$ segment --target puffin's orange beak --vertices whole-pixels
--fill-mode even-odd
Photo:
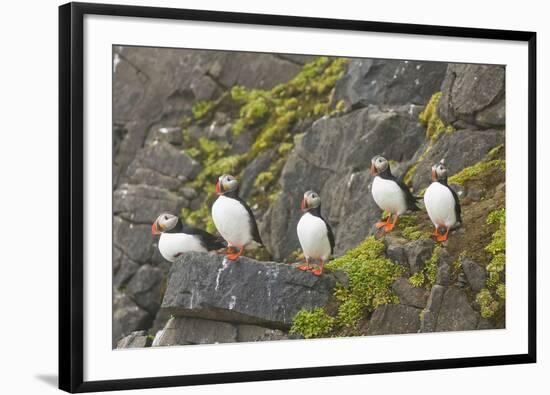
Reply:
[[[432,181],[437,181],[437,179],[436,170],[433,168],[432,167],[431,176]]]
[[[301,207],[300,207],[302,211],[306,211],[307,209],[307,203],[305,198],[303,198],[301,202]]]
[[[162,233],[158,230],[157,224],[157,221],[155,221],[152,225],[152,234],[154,235],[158,235]]]
[[[218,195],[222,193],[220,180],[218,180],[216,184],[216,192]]]
[[[375,163],[371,163],[371,166],[370,171],[372,176],[376,176],[377,174],[377,170],[374,164]]]

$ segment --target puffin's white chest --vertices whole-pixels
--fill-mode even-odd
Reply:
[[[305,213],[301,218],[297,226],[297,232],[299,240],[305,256],[314,259],[321,259],[325,261],[329,259],[331,252],[330,242],[328,236],[328,230],[324,221],[320,218],[309,213]]]
[[[406,212],[407,206],[404,193],[396,182],[391,180],[387,180],[377,175],[374,179],[372,186],[372,196],[379,207],[384,210],[394,214],[400,215]]]
[[[432,182],[425,192],[424,201],[426,209],[431,220],[436,227],[440,226],[451,227],[456,223],[455,201],[450,189],[438,182]]]
[[[212,215],[213,221],[218,231],[221,235],[230,245],[238,247],[243,247],[249,244],[253,239],[251,232],[251,227],[249,214],[245,207],[237,200],[220,195],[212,206]]]
[[[208,251],[195,236],[182,233],[162,233],[160,237],[158,247],[161,254],[165,259],[171,262],[174,262],[179,254],[192,251],[204,252]]]

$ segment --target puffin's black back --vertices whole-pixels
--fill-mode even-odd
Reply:
[[[419,198],[412,195],[408,186],[400,179],[399,179],[392,174],[389,165],[384,171],[378,174],[381,178],[392,181],[396,182],[405,195],[407,206],[408,209],[412,211],[417,211],[421,209],[416,205]]]
[[[325,224],[327,228],[327,237],[328,237],[331,248],[331,255],[333,254],[334,250],[335,242],[335,238],[333,232],[329,223],[322,217],[321,212],[321,207],[320,205],[317,207],[309,210],[308,212],[313,215],[319,217]]]
[[[462,222],[461,217],[461,208],[458,196],[456,192],[448,185],[447,178],[444,178],[444,179],[437,181],[441,184],[448,188],[452,194],[455,202],[455,214],[457,222]]]
[[[192,227],[183,222],[180,218],[176,225],[173,229],[165,232],[168,233],[183,233],[197,236],[204,247],[208,250],[215,250],[227,247],[226,242],[221,238],[215,236],[204,230]]]

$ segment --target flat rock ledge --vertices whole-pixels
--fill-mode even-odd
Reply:
[[[293,265],[271,262],[261,262],[242,256],[236,261],[229,261],[224,256],[211,253],[189,253],[178,259],[170,269],[166,290],[160,310],[176,318],[184,317],[218,321],[236,324],[245,324],[286,331],[290,328],[294,316],[302,309],[310,310],[316,307],[325,307],[331,299],[337,280],[333,274],[327,273],[319,277],[299,270]]]

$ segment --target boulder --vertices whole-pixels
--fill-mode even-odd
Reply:
[[[455,64],[449,64],[442,86],[442,97],[439,103],[438,112],[443,121],[447,124],[452,124],[461,127],[487,128],[496,127],[502,128],[505,124],[505,67],[497,65]]]
[[[112,342],[114,348],[117,343],[122,337],[126,336],[135,331],[145,329],[151,324],[151,318],[149,314],[138,306],[126,295],[115,291],[113,303],[113,313]]]
[[[445,292],[442,299],[437,320],[435,331],[452,331],[471,330],[476,329],[479,319],[479,315],[471,306],[468,301],[465,291],[455,287],[449,287]]]
[[[186,206],[187,202],[179,196],[164,189],[153,186],[145,185],[133,185],[123,184],[114,192],[113,205],[113,214],[119,216],[128,221],[140,224],[152,224],[159,214],[166,212],[175,214],[179,214],[181,208]]]
[[[116,348],[118,349],[127,348],[140,348],[149,347],[151,344],[151,340],[147,335],[147,331],[136,331],[118,341]]]
[[[113,278],[113,287],[119,290],[127,285],[128,282],[134,275],[139,269],[140,265],[132,260],[123,253],[120,262],[120,266],[118,270],[115,274]]]
[[[427,301],[426,308],[422,312],[420,316],[421,321],[421,325],[420,332],[431,332],[435,331],[437,320],[438,315],[440,310],[443,297],[447,289],[448,288],[437,284],[432,287]]]
[[[400,277],[392,284],[392,288],[394,292],[400,299],[400,303],[404,305],[411,306],[419,308],[424,308],[426,305],[428,297],[428,292],[422,288],[414,287],[406,278]]]
[[[113,244],[132,260],[140,264],[149,262],[153,254],[153,238],[151,234],[151,224],[135,224],[125,220],[118,216],[114,216],[113,225]]]
[[[403,334],[406,333],[417,333],[420,328],[420,314],[422,310],[417,308],[400,304],[389,304],[378,307],[374,312],[368,324],[367,335]]]
[[[200,164],[193,159],[184,152],[165,141],[157,141],[145,147],[137,152],[135,159],[128,168],[127,176],[131,177],[136,170],[140,168],[148,168],[167,176],[182,179],[180,180],[192,179],[197,175],[201,168]]]
[[[326,306],[332,296],[336,281],[330,272],[318,277],[308,272],[301,271],[290,265],[272,262],[261,262],[242,256],[235,263],[220,255],[204,253],[190,253],[182,256],[173,264],[169,274],[167,287],[162,304],[162,310],[177,317],[194,317],[206,319],[257,325],[275,329],[289,329],[293,318],[299,310]]]
[[[168,346],[192,344],[232,343],[237,341],[237,328],[235,325],[225,322],[186,317],[174,317],[169,319],[165,326],[162,330],[158,331],[153,341],[152,346]]]
[[[397,105],[410,104],[425,105],[433,94],[440,90],[441,84],[446,74],[447,64],[440,62],[409,61],[386,59],[353,59],[349,64],[345,74],[336,85],[336,100],[344,100],[349,107],[355,108],[371,104],[386,105]]]
[[[414,274],[423,269],[426,261],[430,259],[432,255],[434,243],[432,240],[418,240],[407,243],[404,247],[408,262],[411,274]]]
[[[165,272],[161,269],[147,264],[140,267],[139,269],[131,279],[127,286],[126,292],[135,302],[139,306],[147,311],[152,315],[155,315],[160,306],[164,292],[165,286]]]
[[[486,269],[481,265],[467,258],[463,258],[461,262],[462,269],[470,286],[473,291],[477,293],[482,289],[486,287],[486,282],[487,278]]]

